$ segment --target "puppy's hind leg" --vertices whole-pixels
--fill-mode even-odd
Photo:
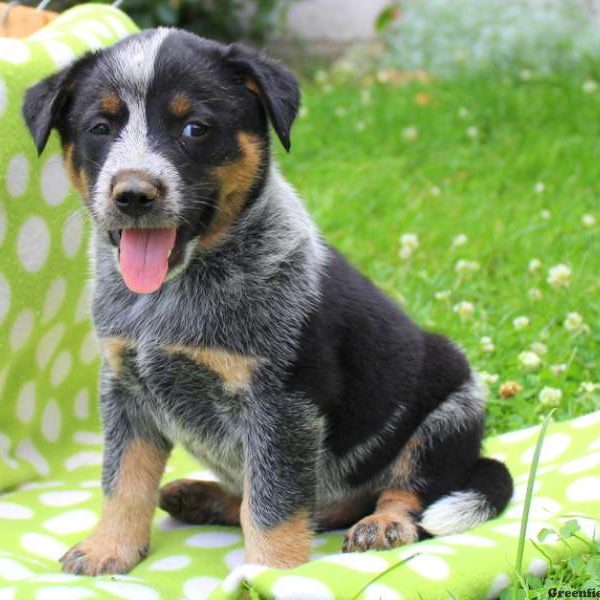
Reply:
[[[240,514],[241,498],[227,491],[217,482],[186,479],[180,479],[167,484],[160,490],[159,507],[167,512],[173,517],[184,522],[192,524],[208,524],[240,526]]]
[[[342,548],[344,552],[359,552],[369,550],[385,550],[412,543],[417,541],[419,536],[416,521],[422,509],[421,501],[417,495],[412,492],[395,489],[385,489],[380,493],[374,513],[361,519],[347,532]]]

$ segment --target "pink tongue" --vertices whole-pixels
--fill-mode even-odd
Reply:
[[[162,284],[168,272],[168,258],[175,244],[176,236],[176,229],[123,229],[120,244],[120,265],[123,278],[128,288],[135,293],[148,294],[156,291]]]

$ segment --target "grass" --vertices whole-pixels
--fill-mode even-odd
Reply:
[[[462,345],[471,361],[490,383],[488,430],[492,434],[539,423],[552,407],[539,399],[558,405],[554,416],[558,421],[600,409],[598,349],[600,342],[600,92],[585,82],[591,75],[569,74],[527,79],[489,73],[485,76],[405,85],[313,83],[305,86],[305,113],[294,128],[292,155],[279,157],[284,171],[305,199],[324,236],[396,300],[422,326],[445,333]],[[581,566],[566,564],[553,566],[547,581],[574,581]],[[552,268],[563,263],[572,273],[563,286],[547,282]],[[418,248],[401,259],[401,236],[408,233],[418,236]],[[521,597],[544,598],[548,590],[544,582],[532,590],[525,581]],[[540,361],[535,369],[522,366],[523,352],[533,350]],[[516,382],[522,390],[510,398],[506,382]],[[571,314],[570,328],[564,327],[568,313],[579,313],[583,322]],[[587,560],[596,561],[599,553],[592,552]]]

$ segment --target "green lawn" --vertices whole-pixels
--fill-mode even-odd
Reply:
[[[294,128],[292,154],[280,157],[283,170],[305,198],[325,237],[401,304],[420,325],[443,332],[462,345],[475,367],[491,376],[488,427],[490,434],[538,423],[550,408],[539,400],[543,387],[562,391],[556,416],[560,420],[600,409],[600,395],[599,384],[600,307],[600,89],[576,75],[529,79],[488,76],[396,86],[382,85],[305,84],[303,114]],[[523,389],[515,397],[501,397],[500,386],[508,381],[517,382]],[[553,575],[574,582],[576,567],[559,566]],[[411,238],[399,241],[403,234],[417,234],[418,246],[410,255]],[[566,264],[567,272],[554,271],[553,284],[548,282],[552,267]],[[541,397],[552,402],[557,393],[547,389]],[[526,369],[521,358],[534,365]],[[520,355],[533,350],[538,356]]]

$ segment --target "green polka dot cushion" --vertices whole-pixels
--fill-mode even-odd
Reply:
[[[514,576],[514,561],[526,480],[538,429],[534,428],[505,435],[488,442],[488,453],[507,461],[516,479],[516,494],[504,516],[464,534],[437,539],[389,552],[340,555],[341,531],[320,535],[314,541],[313,561],[289,572],[243,565],[243,541],[240,529],[221,527],[186,527],[158,512],[155,518],[152,552],[130,575],[92,579],[61,574],[57,560],[71,545],[86,536],[97,521],[101,503],[100,470],[102,444],[97,406],[97,350],[89,319],[84,213],[66,181],[56,137],[39,160],[19,113],[25,88],[87,49],[105,46],[136,29],[123,13],[104,5],[87,5],[70,10],[26,41],[0,39],[0,383],[0,599],[66,600],[84,598],[123,598],[131,600],[226,598],[251,597],[306,600],[343,599],[379,600],[496,597]],[[532,539],[544,527],[556,529],[575,515],[581,526],[582,538],[566,544],[550,534],[539,551],[531,541],[526,544],[524,568],[539,575],[547,569],[548,561],[581,552],[595,534],[600,512],[600,412],[550,428],[543,451],[528,535]],[[211,474],[178,452],[169,463],[166,479],[184,477],[211,478]]]

